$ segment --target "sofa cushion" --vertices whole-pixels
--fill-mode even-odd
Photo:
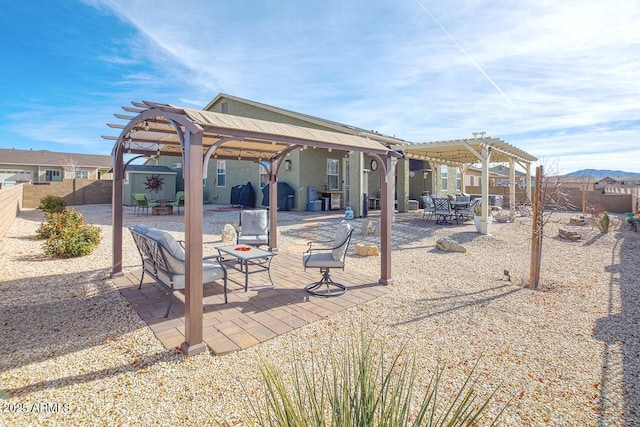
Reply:
[[[169,233],[163,230],[149,227],[146,232],[147,236],[159,242],[161,247],[165,252],[165,256],[168,266],[172,273],[177,274],[184,274],[185,270],[184,264],[185,258],[185,253],[183,249],[174,237]]]
[[[216,280],[224,278],[224,270],[218,262],[209,260],[203,260],[203,284],[207,284]],[[173,277],[174,289],[185,289],[185,282],[186,274],[180,274]]]

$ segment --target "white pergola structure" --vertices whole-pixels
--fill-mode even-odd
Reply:
[[[510,214],[512,218],[515,214],[515,163],[519,165],[526,170],[526,185],[527,197],[531,201],[531,163],[537,161],[537,158],[520,149],[496,138],[482,136],[474,138],[431,142],[415,144],[401,148],[406,158],[429,161],[435,164],[445,164],[459,167],[463,174],[471,165],[480,163],[482,168],[482,209],[481,234],[488,234],[488,228],[487,221],[489,213],[489,164],[508,162],[510,171]]]
[[[206,351],[206,345],[203,341],[203,306],[202,267],[203,245],[203,180],[206,176],[208,160],[212,157],[219,159],[242,159],[268,163],[270,220],[270,249],[277,252],[277,177],[280,164],[291,151],[307,147],[315,147],[361,153],[377,158],[382,167],[381,180],[381,267],[379,284],[392,284],[391,265],[391,228],[395,167],[394,159],[402,155],[375,141],[361,137],[199,110],[145,101],[132,103],[133,107],[122,107],[125,112],[134,114],[114,114],[117,118],[127,120],[127,124],[109,124],[111,128],[121,129],[120,136],[102,136],[116,142],[113,149],[114,167],[112,210],[113,240],[113,256],[112,277],[122,275],[123,204],[124,153],[146,156],[182,156],[185,186],[185,270],[186,275],[185,298],[185,341],[180,347],[184,354],[191,355]]]

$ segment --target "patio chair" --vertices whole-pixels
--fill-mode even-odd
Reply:
[[[423,221],[428,213],[428,219],[432,218],[435,212],[435,208],[432,197],[428,195],[422,195],[421,199],[423,203],[423,219],[422,217]]]
[[[474,199],[469,205],[469,206],[465,208],[460,210],[457,212],[458,216],[458,217],[462,217],[464,219],[469,219],[473,218],[474,214],[474,209],[480,206],[481,200],[482,199]]]
[[[139,216],[141,210],[144,209],[147,217],[149,209],[159,205],[159,203],[150,201],[145,193],[133,193],[132,196],[134,200],[134,212]]]
[[[184,191],[177,191],[174,200],[168,204],[173,207],[172,208],[173,210],[174,206],[177,210],[179,215],[180,213],[180,207],[184,207]]]
[[[255,246],[268,245],[269,243],[269,222],[268,211],[265,209],[254,209],[252,210],[244,210],[240,212],[239,225],[240,229],[237,235],[237,243]]]
[[[154,278],[161,285],[170,290],[169,303],[164,318],[168,317],[171,307],[175,290],[180,290],[185,288],[186,277],[185,272],[185,253],[183,247],[183,242],[177,240],[166,231],[139,224],[129,229],[135,242],[142,261],[142,273],[138,289],[142,286],[145,272]],[[203,258],[202,270],[203,285],[222,279],[224,288],[224,299],[227,304],[227,269],[221,261],[221,257],[216,255]]]
[[[330,276],[330,268],[340,268],[344,270],[346,254],[351,238],[354,229],[345,221],[341,221],[336,230],[335,236],[331,246],[321,248],[313,247],[314,243],[318,244],[323,242],[308,242],[309,248],[303,255],[303,259],[304,271],[308,268],[319,268],[322,277],[319,281],[310,283],[305,287],[306,291],[313,295],[326,297],[331,296],[336,296],[344,294],[347,288],[342,284],[333,281]],[[328,241],[324,244],[332,242]]]
[[[455,214],[451,207],[450,198],[447,197],[443,198],[438,198],[434,197],[433,199],[435,210],[436,220],[436,224],[452,224],[449,220],[451,217],[455,217],[456,222],[458,225],[458,219]]]

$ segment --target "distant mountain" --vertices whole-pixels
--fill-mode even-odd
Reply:
[[[630,177],[640,175],[636,172],[628,172],[617,170],[609,170],[587,169],[583,169],[565,175],[563,176],[572,177],[589,176],[593,176],[597,179],[608,177]]]

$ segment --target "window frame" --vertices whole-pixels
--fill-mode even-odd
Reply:
[[[441,165],[440,169],[441,181],[441,190],[446,191],[448,190],[448,166],[446,165]]]
[[[222,188],[226,188],[227,169],[226,160],[216,160],[216,187]]]
[[[327,159],[327,168],[326,172],[327,178],[327,188],[330,190],[340,190],[339,171],[340,163],[338,159]],[[333,185],[333,180],[330,178],[335,178],[335,185]]]

